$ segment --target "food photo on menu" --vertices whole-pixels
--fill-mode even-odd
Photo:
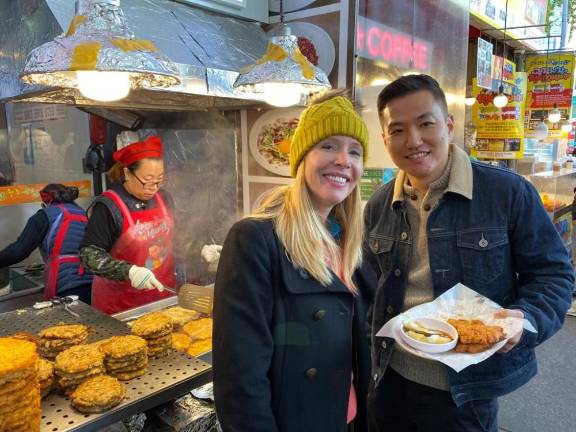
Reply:
[[[484,361],[503,347],[510,338],[516,335],[524,329],[536,333],[535,328],[525,319],[501,314],[503,307],[462,284],[457,284],[433,301],[411,308],[387,322],[375,336],[392,338],[403,348],[416,356],[442,362],[458,373],[469,366]]]

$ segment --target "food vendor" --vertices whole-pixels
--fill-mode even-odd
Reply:
[[[173,250],[172,246],[174,226],[171,198],[161,188],[165,179],[161,139],[157,136],[152,136],[142,141],[135,142],[115,152],[113,156],[116,163],[108,173],[108,178],[114,182],[111,188],[95,199],[80,250],[80,257],[84,265],[95,274],[92,290],[92,305],[104,313],[113,314],[173,295],[163,288],[175,286]]]
[[[47,300],[57,296],[78,295],[83,302],[90,303],[90,292],[92,280],[92,275],[85,272],[78,256],[79,247],[85,231],[87,220],[85,211],[74,202],[79,194],[78,188],[70,187],[60,184],[48,184],[40,192],[42,209],[30,217],[24,229],[16,241],[0,251],[0,268],[7,267],[18,263],[25,259],[33,252],[35,248],[39,246],[45,265],[44,277],[45,283],[44,295]]]

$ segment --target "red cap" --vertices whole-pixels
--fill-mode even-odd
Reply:
[[[113,153],[113,159],[118,162],[119,162],[125,166],[128,166],[140,160],[147,158],[155,158],[162,159],[162,142],[160,137],[156,136],[152,136],[145,140],[133,143]]]

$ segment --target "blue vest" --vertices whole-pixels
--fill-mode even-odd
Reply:
[[[41,253],[46,263],[45,276],[45,296],[49,298],[56,295],[60,296],[65,295],[65,291],[83,285],[88,285],[92,283],[92,275],[85,273],[78,256],[79,247],[84,235],[87,222],[85,211],[73,202],[63,204],[52,204],[43,210],[48,218],[49,224],[48,232],[40,246]]]

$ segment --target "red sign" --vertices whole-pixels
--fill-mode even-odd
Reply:
[[[358,54],[362,57],[377,60],[381,60],[403,68],[412,68],[424,72],[429,71],[432,54],[432,44],[421,39],[413,38],[408,34],[396,30],[371,20],[363,17],[359,17],[357,29],[357,48]]]

